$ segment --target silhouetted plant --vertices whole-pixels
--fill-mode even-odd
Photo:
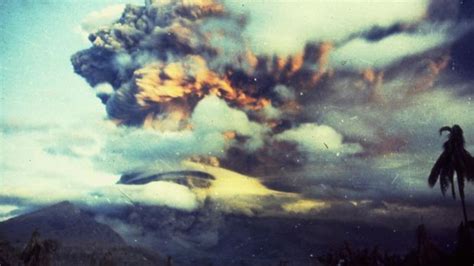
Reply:
[[[468,266],[474,265],[474,248],[469,229],[469,227],[462,223],[458,226],[458,237],[457,244],[455,252],[455,258],[454,263],[457,265],[470,265]]]
[[[464,145],[465,143],[463,135],[463,131],[459,125],[455,125],[452,127],[442,127],[439,131],[440,135],[445,131],[449,132],[448,140],[444,143],[443,148],[444,150],[432,168],[428,181],[429,185],[432,187],[436,184],[439,178],[440,186],[443,196],[447,190],[449,186],[451,186],[452,196],[456,199],[456,195],[454,185],[454,175],[456,172],[457,183],[462,205],[464,220],[465,224],[468,224],[468,220],[466,211],[464,189],[465,180],[470,181],[474,181],[474,160],[467,150],[465,150]]]
[[[47,266],[51,264],[51,260],[52,254],[56,251],[58,247],[58,243],[56,241],[48,239],[44,241],[41,241],[40,236],[38,230],[34,230],[30,239],[22,253],[20,257],[24,264],[28,266]]]
[[[429,237],[425,226],[423,225],[419,225],[416,230],[417,247],[416,250],[416,258],[418,265],[442,265],[442,259],[444,256],[443,252],[431,241]]]

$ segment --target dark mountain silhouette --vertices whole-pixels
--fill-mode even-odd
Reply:
[[[19,244],[23,246],[28,242],[33,231],[36,230],[41,233],[42,237],[60,241],[62,246],[73,246],[82,245],[92,247],[122,247],[126,246],[125,241],[114,231],[107,226],[96,222],[92,217],[69,202],[65,201],[43,209],[30,213],[16,217],[0,223],[0,234],[4,236],[6,240],[15,245]]]
[[[51,257],[51,265],[167,265],[156,253],[137,247],[129,247],[121,236],[106,225],[97,222],[91,215],[75,206],[69,202],[65,201],[39,210],[16,217],[0,223],[0,264],[5,265],[23,265],[17,263],[20,257],[24,259],[36,247],[36,243],[58,243]]]

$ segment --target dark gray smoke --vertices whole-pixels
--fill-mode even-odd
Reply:
[[[397,20],[387,25],[371,24],[342,38],[326,39],[315,38],[301,45],[301,51],[290,54],[259,54],[252,49],[251,40],[244,32],[252,17],[236,13],[218,1],[180,1],[146,6],[127,6],[120,19],[110,26],[90,35],[91,47],[72,56],[75,71],[96,88],[110,118],[121,125],[143,127],[155,133],[133,134],[130,142],[119,140],[109,143],[104,150],[104,160],[127,162],[123,165],[150,165],[179,153],[178,157],[258,177],[257,181],[272,192],[245,206],[221,208],[232,201],[210,199],[194,213],[184,215],[182,229],[180,219],[158,222],[143,214],[129,214],[126,224],[135,228],[131,235],[143,235],[150,230],[167,239],[179,231],[181,242],[172,245],[187,248],[202,244],[215,252],[228,232],[221,225],[232,224],[231,228],[237,228],[236,221],[249,223],[249,230],[265,231],[260,222],[289,216],[328,222],[351,220],[361,224],[373,224],[372,220],[380,220],[380,231],[408,229],[420,221],[421,217],[451,217],[452,202],[446,202],[440,207],[433,206],[435,200],[426,183],[426,178],[442,143],[436,133],[440,125],[456,123],[462,125],[466,132],[474,132],[474,121],[469,114],[474,113],[472,84],[469,73],[474,69],[469,58],[472,41],[472,21],[469,4],[459,4],[449,1],[433,0],[426,8],[425,16],[414,20]],[[473,149],[474,136],[466,133],[467,149]],[[204,213],[217,204],[223,213]],[[203,230],[201,225],[215,218],[218,222]],[[159,173],[144,176],[154,182]],[[218,145],[209,148],[210,140],[218,140]],[[439,227],[446,219],[431,223]],[[199,256],[207,256],[206,251],[198,250]],[[182,217],[174,213],[163,215],[169,217]],[[271,244],[271,238],[257,243]],[[190,181],[179,181],[188,187]],[[306,225],[313,229],[320,225]],[[238,217],[232,217],[238,208]],[[167,228],[154,228],[159,224]]]

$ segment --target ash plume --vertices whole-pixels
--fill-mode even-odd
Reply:
[[[130,161],[131,168],[142,168],[163,158],[176,157],[206,164],[217,161],[216,165],[249,175],[259,176],[262,183],[278,190],[293,191],[310,198],[325,197],[319,185],[325,183],[338,187],[337,182],[329,178],[335,175],[344,179],[354,171],[358,172],[362,183],[374,176],[382,176],[376,191],[392,181],[392,174],[404,162],[405,172],[424,152],[425,137],[432,129],[456,119],[468,130],[474,130],[474,123],[460,113],[472,111],[472,105],[462,100],[462,95],[472,95],[472,90],[466,89],[467,81],[452,69],[453,64],[461,64],[458,45],[468,41],[473,27],[472,20],[463,16],[462,6],[450,4],[449,14],[441,14],[444,1],[429,1],[408,17],[400,15],[380,20],[366,21],[351,32],[347,29],[335,39],[323,34],[306,38],[299,52],[259,54],[251,43],[257,39],[246,33],[246,27],[252,25],[251,16],[237,12],[224,2],[209,0],[193,1],[151,1],[145,6],[127,5],[117,21],[90,34],[91,48],[76,53],[71,59],[75,72],[85,78],[105,105],[109,118],[118,125],[144,128],[146,133],[130,134],[136,145],[131,148],[117,140],[107,144],[101,161]],[[391,165],[388,170],[377,166],[383,158],[389,158]],[[424,122],[415,121],[410,112],[423,114]],[[450,106],[448,111],[435,110],[438,105]],[[347,196],[348,188],[337,188]],[[124,168],[125,163],[120,169],[121,173],[133,170]],[[136,146],[144,147],[144,152],[136,151]],[[403,194],[407,183],[403,183]]]
[[[154,3],[147,7],[127,6],[121,18],[109,28],[102,29],[88,36],[93,46],[89,49],[77,53],[71,59],[76,73],[86,78],[92,87],[106,82],[114,88],[113,92],[98,92],[102,100],[106,103],[109,116],[123,124],[140,125],[147,119],[153,119],[161,113],[177,112],[184,116],[177,120],[185,120],[197,102],[206,95],[212,94],[223,98],[232,105],[250,112],[260,110],[269,105],[276,94],[272,89],[278,84],[290,83],[308,88],[322,78],[327,68],[327,55],[331,48],[329,43],[307,45],[304,52],[288,58],[276,56],[272,57],[254,55],[247,46],[240,29],[245,26],[245,18],[228,13],[222,4],[212,1],[185,1],[174,3],[162,4]],[[311,79],[310,85],[303,80],[307,78]]]
[[[104,3],[42,5],[5,3],[4,29],[9,37],[2,41],[7,98],[6,119],[0,127],[0,144],[2,151],[0,202],[0,221],[58,201],[69,200],[100,216],[99,220],[110,225],[134,245],[145,245],[194,265],[209,264],[191,261],[190,257],[248,257],[253,254],[309,256],[320,245],[327,247],[329,243],[364,239],[370,245],[399,243],[403,249],[407,237],[400,233],[413,228],[422,222],[442,233],[446,227],[455,227],[460,218],[458,202],[444,200],[429,188],[426,178],[445,140],[436,133],[441,125],[460,124],[465,132],[466,150],[474,152],[474,103],[472,55],[472,1],[432,0],[340,1],[320,0],[299,2],[275,1],[149,0],[146,5],[115,5],[106,7]],[[71,61],[77,77],[65,75],[64,56],[69,56],[73,46],[88,48],[73,55]],[[474,187],[466,186],[466,205],[474,205]],[[84,85],[80,77],[90,84],[90,91],[68,91]],[[105,7],[84,17],[91,7]],[[386,241],[386,235],[399,237],[400,241]],[[38,23],[35,27],[25,22],[32,18]],[[68,7],[78,7],[77,13],[70,14]],[[227,263],[212,260],[214,265],[231,265]],[[93,91],[99,99],[89,96]]]

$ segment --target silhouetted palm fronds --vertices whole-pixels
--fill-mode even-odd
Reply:
[[[454,174],[456,174],[457,183],[460,197],[462,202],[465,224],[468,224],[467,216],[464,197],[464,186],[465,180],[470,181],[474,181],[474,159],[464,147],[465,142],[463,135],[463,131],[459,125],[455,125],[452,127],[442,127],[439,131],[440,135],[445,131],[449,132],[448,140],[444,143],[443,148],[444,150],[434,165],[429,176],[428,181],[429,185],[432,187],[439,181],[442,194],[444,195],[450,186],[453,198],[456,198],[454,179]]]

